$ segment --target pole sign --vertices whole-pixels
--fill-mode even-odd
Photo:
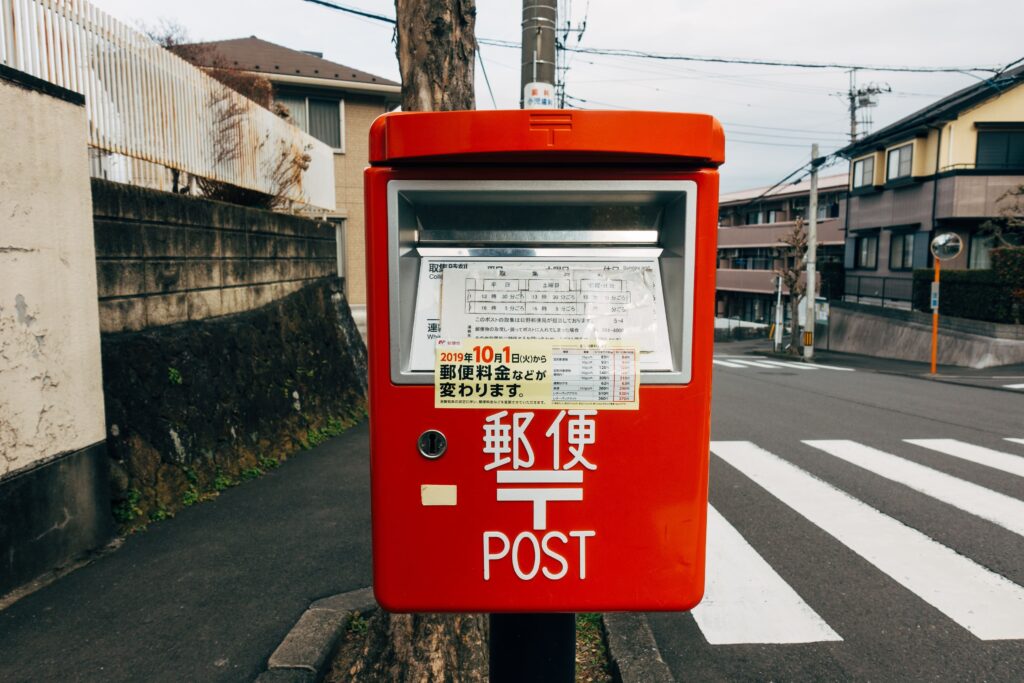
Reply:
[[[930,307],[933,311],[937,311],[939,308],[939,282],[931,282],[930,299]]]
[[[725,142],[720,125],[711,116],[665,113],[514,110],[387,114],[373,123],[366,186],[372,524],[375,594],[382,607],[395,612],[556,612],[690,609],[702,598],[704,583],[718,183]]]

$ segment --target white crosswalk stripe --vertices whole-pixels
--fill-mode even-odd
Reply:
[[[919,464],[852,441],[840,440],[810,440],[805,443],[866,470],[909,487],[969,513],[990,521],[1018,534],[1024,535],[1024,502]]]
[[[1019,456],[967,443],[953,439],[905,439],[906,442],[989,467],[1019,476],[1024,477],[1024,457]]]
[[[715,356],[712,364],[735,369],[761,368],[770,369],[797,369],[810,371],[819,369],[849,372],[854,372],[855,369],[817,363],[806,363],[769,359],[761,357],[742,358],[730,356],[720,357]]]
[[[704,599],[691,613],[707,641],[712,644],[775,643],[801,643],[843,640],[840,636],[780,577],[764,559],[717,510],[709,506],[708,513],[706,585]]]
[[[1024,438],[1015,438],[1007,437],[1005,440],[1023,445],[1024,445]]]
[[[1024,639],[1024,588],[953,550],[748,441],[718,441],[711,444],[712,452],[792,509],[981,640]],[[983,498],[989,502],[998,499],[981,495],[978,489],[994,496],[999,495],[979,487],[973,488],[954,485],[944,477],[922,476],[921,470],[899,466],[886,458],[873,458],[872,465],[913,481],[918,485],[945,496],[970,492],[968,505],[975,508]],[[1010,508],[1002,508],[994,515],[1003,521]]]

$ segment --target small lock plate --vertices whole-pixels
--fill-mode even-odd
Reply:
[[[417,448],[422,456],[429,459],[436,459],[441,457],[447,450],[447,440],[442,432],[435,430],[427,430],[420,435],[417,442]]]

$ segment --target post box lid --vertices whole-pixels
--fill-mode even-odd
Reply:
[[[704,167],[716,167],[724,162],[724,134],[721,124],[712,116],[703,114],[633,111],[529,110],[499,110],[495,111],[402,112],[383,115],[373,123],[370,133],[370,163],[378,165],[401,163],[520,163],[629,162],[682,163]]]

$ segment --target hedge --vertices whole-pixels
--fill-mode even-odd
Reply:
[[[1014,288],[1000,276],[1005,272],[1020,273],[1016,269],[1024,264],[1024,260],[1013,260],[1012,264],[1002,267],[999,273],[995,270],[950,270],[941,272],[940,309],[943,314],[970,319],[1002,323],[1019,323],[1023,307],[1019,303],[1015,306]],[[914,270],[913,300],[915,309],[930,312],[930,290],[934,275],[932,269]]]
[[[993,270],[1000,281],[1014,290],[1024,290],[1024,247],[1002,247],[992,250],[992,264]]]

